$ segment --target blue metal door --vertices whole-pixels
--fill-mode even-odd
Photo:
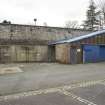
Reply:
[[[92,62],[96,62],[100,60],[100,46],[94,45],[84,45],[83,48],[83,62],[86,63]]]
[[[105,46],[100,46],[100,61],[105,61]]]

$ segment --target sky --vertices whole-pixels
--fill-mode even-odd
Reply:
[[[80,25],[84,19],[85,21],[86,15],[86,11],[88,7],[89,3],[89,0],[0,0],[0,22],[3,22],[1,21],[6,20],[10,21],[15,24],[34,24],[34,18],[37,18],[37,25],[43,25],[43,23],[47,23],[48,26],[56,26],[61,27],[65,26],[65,22],[70,20],[71,21],[78,21]]]

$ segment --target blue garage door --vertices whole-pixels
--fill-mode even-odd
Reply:
[[[105,61],[105,46],[100,46],[100,61]]]
[[[84,45],[83,48],[83,61],[84,63],[93,62],[105,61],[105,45]]]
[[[92,45],[84,45],[83,48],[83,62],[85,63],[94,62],[98,62],[100,59],[100,46]]]

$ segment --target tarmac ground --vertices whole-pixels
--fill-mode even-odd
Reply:
[[[50,64],[45,63],[41,64],[37,63],[29,64],[16,64],[0,65],[0,68],[10,68],[17,67],[22,70],[22,72],[10,73],[8,73],[0,75],[0,105],[105,105],[105,64],[104,62],[102,63],[87,64],[73,65],[53,64],[54,63]]]

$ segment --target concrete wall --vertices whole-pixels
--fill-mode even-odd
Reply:
[[[52,27],[36,26],[26,25],[8,24],[4,24],[0,23],[0,38],[4,38],[5,40],[5,38],[10,39],[11,36],[13,40],[14,39],[28,39],[43,40],[49,41],[54,40],[59,40],[67,38],[71,38],[73,37],[82,35],[90,33],[90,31],[88,31],[77,29],[68,29],[66,28]]]
[[[70,48],[69,44],[60,44],[56,45],[56,61],[62,63],[69,63],[70,55]]]
[[[67,43],[63,44],[57,44],[56,47],[56,61],[61,63],[68,64],[76,64],[83,63],[83,56],[82,58],[83,54],[83,53],[81,45],[77,45],[75,46],[71,44]]]
[[[9,62],[36,62],[34,61],[41,62],[47,62],[48,60],[48,46],[40,46],[42,45],[38,46],[40,45],[30,46],[16,45],[10,45],[12,46],[0,46],[0,57],[1,57],[3,58],[0,58],[0,62],[2,63]],[[8,47],[8,49],[6,48]]]
[[[86,31],[78,29],[70,29],[57,27],[53,27],[35,26],[27,25],[9,24],[4,24],[0,23],[0,42],[1,46],[0,53],[0,62],[27,62],[42,61],[40,62],[48,61],[48,55],[51,55],[52,57],[52,54],[48,54],[48,47],[47,43],[50,41],[61,40],[67,38],[71,38],[82,35],[90,33],[90,31]],[[67,46],[62,45],[62,48],[59,44],[56,48],[56,59],[57,61],[66,62],[67,64],[68,60],[68,56],[67,54],[68,50]],[[31,40],[34,40],[34,42],[35,43],[29,44],[23,40],[29,40],[28,41],[29,42],[31,42]],[[20,43],[20,40],[22,40],[24,41]],[[17,42],[19,43],[15,43],[17,40],[19,41]],[[42,42],[48,42],[44,44]],[[12,41],[13,43],[9,43]],[[54,53],[53,56],[55,56]],[[5,42],[6,39],[6,44]],[[4,45],[5,47],[2,46]],[[38,41],[40,42],[37,42]]]

